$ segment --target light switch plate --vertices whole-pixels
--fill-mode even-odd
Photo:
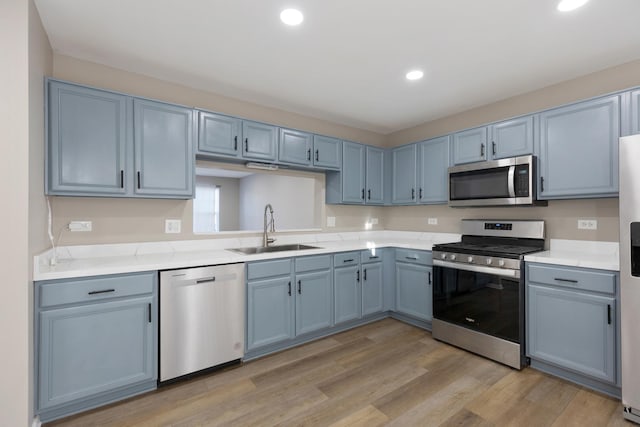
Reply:
[[[437,225],[438,223],[438,218],[435,218],[431,217],[429,218],[428,219],[428,225]]]
[[[336,217],[329,216],[326,221],[327,227],[335,227],[336,221]]]
[[[598,226],[597,225],[597,220],[593,219],[578,219],[577,224],[577,228],[579,229],[592,230],[597,230]]]
[[[68,229],[73,232],[88,232],[92,231],[92,222],[90,221],[71,221],[68,225]]]
[[[176,233],[180,233],[181,231],[181,220],[175,219],[168,219],[166,220],[165,221],[165,233],[171,234]]]
[[[378,223],[378,218],[372,218],[371,217],[370,222],[372,225],[377,225]]]

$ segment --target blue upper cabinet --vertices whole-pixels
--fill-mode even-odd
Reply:
[[[244,158],[266,161],[275,161],[277,157],[278,131],[277,127],[261,123],[249,121],[242,121],[242,128],[243,142],[242,153]]]
[[[193,145],[193,109],[157,102],[138,99],[134,99],[134,113],[135,183],[134,190],[137,195],[156,195],[182,197],[186,198],[193,197],[194,165],[195,161]]]
[[[422,142],[418,144],[418,203],[427,204],[442,204],[448,202],[448,168],[451,164],[450,159],[450,149],[449,136],[442,137]]]
[[[299,131],[281,128],[279,134],[279,143],[278,158],[279,162],[308,166],[312,165],[312,135],[308,133]]]
[[[417,147],[415,143],[397,148],[392,151],[392,189],[391,200],[393,204],[411,204],[416,203],[417,198],[416,173],[416,167]]]
[[[48,92],[47,195],[95,195],[112,196],[125,195],[129,189],[130,172],[126,164],[128,143],[127,110],[129,100],[126,96],[54,81],[48,81]]]
[[[343,142],[343,149],[342,186],[342,201],[348,203],[357,203],[361,204],[365,202],[365,147],[361,144],[349,142]]]
[[[487,146],[487,128],[486,126],[455,133],[452,135],[453,141],[453,152],[454,164],[459,164],[475,162],[487,160],[488,147]]]
[[[313,164],[315,167],[327,169],[340,169],[342,158],[342,141],[338,139],[317,135],[313,135]]]
[[[614,95],[547,111],[540,113],[539,128],[539,175],[538,196],[542,199],[586,197],[616,197],[618,190],[618,139],[620,135],[620,96]]]
[[[533,154],[534,134],[534,116],[526,116],[494,124],[489,127],[489,132],[491,137],[491,141],[489,149],[491,158],[498,159]]]
[[[207,112],[199,111],[198,114],[199,125],[198,132],[198,151],[201,152],[234,157],[239,157],[241,152],[240,146],[242,142],[242,120],[232,117]]]
[[[367,146],[366,149],[366,175],[365,173],[366,182],[365,203],[370,204],[384,204],[384,150],[375,147]]]

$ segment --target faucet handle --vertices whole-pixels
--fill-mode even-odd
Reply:
[[[277,239],[269,237],[266,241],[267,241],[267,245],[274,243]]]

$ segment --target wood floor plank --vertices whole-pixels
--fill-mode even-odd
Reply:
[[[525,369],[521,371],[513,371],[508,374],[467,405],[466,408],[488,421],[497,423],[505,413],[513,406],[517,405],[536,385],[541,379],[543,374],[531,369]]]
[[[292,349],[167,386],[140,396],[50,423],[45,427],[130,426],[265,426],[375,426],[379,425],[418,426],[440,425],[445,426],[589,426],[632,427],[622,417],[622,409],[619,401],[529,368],[518,371],[432,339],[429,333],[393,319],[385,319]]]
[[[487,387],[472,377],[464,376],[447,385],[431,396],[417,405],[400,415],[387,425],[396,427],[409,426],[438,426],[453,416],[462,409],[466,404],[477,396],[485,391]]]
[[[554,423],[553,426],[564,427],[606,426],[615,411],[619,406],[617,400],[600,394],[581,389],[574,397]]]
[[[353,413],[330,425],[330,427],[373,427],[385,425],[388,420],[386,416],[371,405],[368,405],[363,408]]]

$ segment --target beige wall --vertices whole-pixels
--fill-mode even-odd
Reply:
[[[394,146],[439,135],[501,119],[531,112],[626,88],[640,84],[640,61],[636,61],[445,118],[392,134],[384,136],[236,100],[148,77],[60,55],[54,55],[54,76],[58,78],[157,99],[210,109],[216,111],[378,145]],[[460,218],[494,216],[498,218],[526,217],[547,219],[548,235],[553,238],[617,240],[617,199],[606,200],[551,201],[547,208],[501,209],[453,209],[445,206],[425,207],[373,207],[325,205],[320,213],[323,230],[327,232],[338,231],[363,230],[368,218],[378,218],[379,224],[372,229],[411,229],[458,232]],[[54,231],[60,245],[192,239],[212,237],[192,235],[192,201],[51,197],[54,215]],[[93,220],[94,231],[89,233],[71,233],[64,228],[72,220]],[[599,229],[595,231],[576,230],[575,223],[577,218],[599,218]],[[183,219],[182,234],[164,234],[164,222],[166,218]],[[336,228],[325,228],[326,216],[336,216]],[[427,216],[439,217],[440,224],[435,227],[426,225]],[[315,174],[318,179],[323,179],[323,174]]]
[[[43,75],[52,72],[51,50],[32,0],[7,0],[0,3],[0,49],[5,64],[0,69],[0,128],[3,132],[0,141],[3,154],[0,161],[0,192],[3,197],[3,207],[0,211],[0,220],[5,226],[0,253],[3,269],[3,290],[0,302],[0,323],[2,342],[0,361],[2,367],[2,380],[0,384],[0,426],[25,426],[30,424],[33,416],[33,378],[32,319],[33,296],[31,280],[32,254],[46,248],[43,185]]]
[[[609,199],[594,199],[550,201],[547,207],[489,208],[450,208],[446,206],[407,206],[386,208],[385,215],[385,227],[394,230],[410,230],[436,232],[460,232],[460,219],[541,219],[545,220],[547,238],[560,239],[612,241],[618,241],[618,198]],[[577,230],[577,219],[598,219],[598,230]],[[429,217],[438,219],[438,225],[427,225]]]
[[[632,62],[604,70],[581,77],[507,99],[423,124],[404,130],[393,133],[387,136],[387,145],[391,147],[407,143],[419,141],[491,122],[538,111],[596,96],[640,85],[640,59]]]
[[[239,100],[142,75],[62,55],[54,54],[53,76],[57,78],[140,96],[214,111],[278,125],[379,146],[383,146],[386,142],[385,136],[377,133],[338,124],[286,111],[259,105]]]

